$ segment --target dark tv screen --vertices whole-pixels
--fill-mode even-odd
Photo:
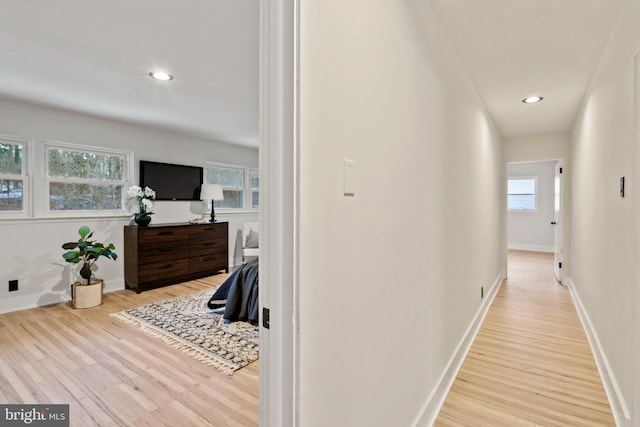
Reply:
[[[156,191],[156,200],[177,200],[187,201],[200,200],[200,190],[203,180],[203,168],[201,167],[145,161],[140,160],[140,186],[143,188],[147,186]]]

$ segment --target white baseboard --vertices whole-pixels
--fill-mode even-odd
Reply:
[[[631,426],[631,416],[629,410],[607,358],[603,348],[600,343],[597,333],[592,324],[590,318],[581,301],[579,295],[571,278],[565,280],[577,310],[580,319],[587,336],[606,393],[614,416],[615,421],[617,426]]]
[[[69,301],[71,300],[70,284],[64,291],[58,291],[41,294],[29,294],[11,298],[0,302],[0,314],[23,310],[43,306]],[[106,281],[105,280],[104,293],[125,289],[124,278]]]
[[[513,243],[508,243],[508,249],[519,250],[537,252],[554,253],[554,246],[538,245],[523,244]]]
[[[462,338],[429,396],[418,414],[412,423],[412,427],[425,426],[432,426],[440,412],[449,391],[479,330],[489,308],[503,281],[503,275],[502,272],[488,291],[484,300]]]

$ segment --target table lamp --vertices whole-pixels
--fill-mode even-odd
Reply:
[[[215,184],[206,184],[202,184],[200,196],[200,199],[204,201],[211,200],[211,214],[210,221],[211,223],[215,222],[214,200],[215,201],[225,200],[224,199],[222,186]]]

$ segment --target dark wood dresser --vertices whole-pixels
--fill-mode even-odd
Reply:
[[[130,225],[124,227],[125,285],[127,289],[134,289],[138,293],[150,289],[216,274],[223,270],[228,273],[228,222],[223,222],[199,224],[162,224],[145,227]]]

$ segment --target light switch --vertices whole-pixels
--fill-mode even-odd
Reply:
[[[344,174],[343,172],[344,180],[344,196],[348,196],[353,197],[355,194],[354,179],[355,181],[355,162],[351,160],[345,159],[344,158],[343,163]]]

